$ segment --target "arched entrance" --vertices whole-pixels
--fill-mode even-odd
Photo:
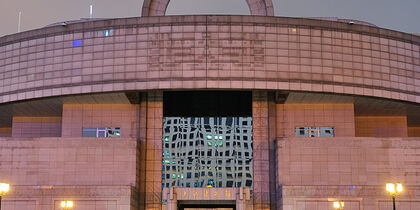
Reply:
[[[166,12],[166,10],[170,0],[144,0],[143,6],[142,9],[142,15],[143,17],[150,16],[164,16]],[[250,14],[252,15],[259,16],[274,16],[274,10],[272,0],[246,0],[250,10]]]

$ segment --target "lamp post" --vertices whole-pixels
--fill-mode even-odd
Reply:
[[[74,205],[74,201],[67,200],[65,201],[61,201],[61,206],[60,204],[61,208],[62,208],[66,210],[72,209]]]
[[[403,187],[401,183],[386,183],[386,191],[392,196],[393,204],[393,210],[396,210],[395,202],[396,196],[397,196],[403,191]]]
[[[344,208],[344,201],[334,201],[333,203],[333,207],[338,210],[343,210]]]
[[[8,193],[10,189],[10,185],[7,183],[0,183],[0,210],[1,210],[1,204],[2,196]]]

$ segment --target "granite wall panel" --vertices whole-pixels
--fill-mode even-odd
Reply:
[[[80,138],[73,137],[69,138],[4,138],[0,139],[0,147],[2,151],[0,155],[2,162],[0,166],[0,174],[2,174],[2,179],[14,185],[30,185],[37,186],[46,185],[50,186],[59,185],[113,185],[136,186],[136,139],[124,138],[113,139],[97,138]]]
[[[284,209],[295,209],[298,200],[312,200],[317,199],[325,202],[331,200],[359,200],[363,209],[391,208],[383,206],[388,204],[391,199],[384,188],[386,182],[400,182],[404,184],[404,190],[397,200],[406,201],[405,207],[409,210],[412,203],[419,202],[416,196],[420,191],[418,173],[419,153],[416,149],[419,145],[418,138],[375,138],[338,137],[334,138],[307,139],[295,138],[281,138],[277,139],[278,159],[278,182],[282,197]],[[381,201],[387,201],[382,205]]]
[[[145,181],[145,209],[155,209],[157,210],[162,208],[162,144],[163,110],[163,93],[160,91],[155,91],[147,93],[147,113],[146,118],[147,122],[146,133],[146,138]]]
[[[182,16],[178,17],[162,17],[132,18],[101,21],[96,21],[91,24],[70,24],[65,28],[59,26],[26,32],[12,36],[7,36],[0,39],[0,102],[7,102],[44,97],[84,93],[129,90],[146,90],[174,88],[179,89],[201,88],[222,89],[230,88],[311,91],[369,96],[415,102],[420,102],[419,90],[420,78],[420,54],[419,49],[420,37],[399,32],[391,33],[387,30],[370,26],[358,25],[349,26],[344,23],[336,23],[329,21],[275,17],[217,16]],[[74,40],[82,40],[82,46],[73,45]],[[105,36],[105,30],[113,30],[111,35]],[[55,30],[63,32],[58,34],[50,33]]]
[[[414,127],[409,127],[407,128],[408,132],[408,137],[420,137],[420,127],[416,127],[412,126]]]
[[[354,137],[355,128],[354,121],[354,104],[277,104],[276,107],[277,111],[277,115],[276,119],[277,123],[277,133],[278,137],[295,137],[295,128],[300,127],[334,127],[334,135],[337,137]]]
[[[62,137],[82,137],[82,129],[85,128],[114,127],[119,127],[121,130],[121,138],[138,137],[138,106],[130,104],[63,104]]]
[[[269,182],[270,178],[269,145],[270,142],[269,137],[268,118],[269,110],[268,95],[266,91],[253,91],[252,96],[253,99],[252,104],[253,130],[253,162],[254,166],[253,177],[254,181],[253,186],[253,199],[254,209],[260,210],[261,209],[270,209],[270,189]]]
[[[93,210],[97,209],[104,210],[133,210],[130,206],[130,198],[133,192],[130,186],[97,186],[93,185],[89,186],[55,186],[51,185],[43,186],[25,186],[13,185],[13,190],[8,193],[8,195],[3,197],[2,202],[2,209],[9,210],[55,210],[64,209],[59,206],[62,200],[71,200],[75,203],[73,209],[78,210]]]
[[[355,116],[355,120],[356,134],[357,137],[407,137],[408,135],[407,120],[407,116]]]
[[[0,128],[0,137],[11,137],[12,135],[12,127],[4,127]]]
[[[62,126],[61,123],[62,119],[61,116],[45,116],[41,117],[35,116],[14,116],[12,120],[12,137],[16,138],[25,137],[61,137],[61,130]]]
[[[279,182],[288,185],[378,185],[394,180],[402,182],[408,185],[414,185],[418,184],[418,174],[412,172],[419,169],[416,165],[419,160],[416,156],[418,152],[414,147],[419,144],[416,138],[367,138],[337,137],[335,138],[303,139],[301,138],[286,138],[278,140],[278,160]]]

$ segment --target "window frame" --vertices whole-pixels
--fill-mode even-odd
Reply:
[[[119,127],[82,127],[82,137],[99,138],[108,138],[121,137],[121,128]],[[95,136],[87,135],[84,134],[88,132],[95,132]],[[110,135],[110,131],[111,131],[112,135]]]
[[[317,127],[310,126],[306,127],[299,126],[295,127],[295,137],[297,137],[302,138],[300,137],[313,138],[325,137],[327,138],[334,137],[336,136],[335,127],[331,126]],[[323,134],[328,133],[329,131],[331,135],[325,135]]]

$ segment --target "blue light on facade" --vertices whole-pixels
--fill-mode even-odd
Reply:
[[[83,43],[82,40],[73,40],[73,47],[77,47],[82,46]]]
[[[112,29],[108,29],[110,30],[105,30],[104,33],[105,38],[106,37],[115,35],[114,34],[114,30]]]

